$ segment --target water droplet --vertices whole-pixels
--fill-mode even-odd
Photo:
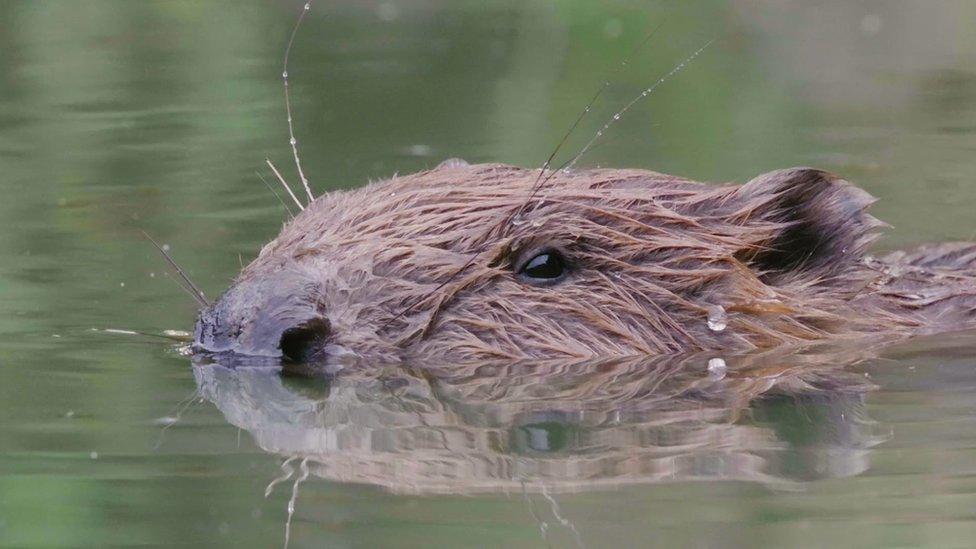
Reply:
[[[95,451],[91,451],[89,455],[90,459],[95,460],[96,460],[100,457],[99,456],[98,452]]]
[[[713,358],[708,361],[707,369],[710,375],[714,379],[720,379],[724,378],[727,370],[726,362],[721,358]]]
[[[293,146],[297,144],[297,139],[293,137],[291,139],[290,137],[289,143]]]
[[[64,415],[64,417],[69,419],[74,417],[75,415],[75,411],[73,410],[68,410]]]
[[[286,79],[288,78],[288,73],[287,71],[283,71],[282,73],[282,77]]]
[[[163,243],[161,247],[163,251],[167,251],[166,252],[170,251],[170,246],[171,245]]]
[[[613,116],[613,120],[619,120],[621,116],[620,113],[615,113]]]
[[[311,6],[311,2],[307,2],[304,6],[304,10],[309,10]]]
[[[120,282],[120,287],[124,287],[123,288],[125,287],[125,282]]]
[[[727,327],[728,319],[725,309],[719,305],[708,306],[707,313],[707,325],[710,330],[717,332],[721,332]]]

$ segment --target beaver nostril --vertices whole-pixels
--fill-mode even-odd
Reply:
[[[324,342],[329,336],[331,332],[331,325],[327,319],[319,318],[314,318],[305,321],[297,326],[287,329],[283,332],[279,341],[279,348],[286,359],[296,362],[306,362],[315,356]]]

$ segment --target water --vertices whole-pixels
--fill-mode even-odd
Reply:
[[[164,244],[212,297],[281,225],[282,207],[257,177],[268,157],[295,183],[280,79],[282,52],[301,2],[119,2],[5,2],[0,5],[0,474],[0,547],[151,546],[281,547],[295,480],[309,471],[294,500],[290,547],[477,546],[543,547],[673,546],[971,546],[976,536],[976,335],[953,334],[895,345],[756,357],[702,356],[680,361],[569,365],[553,370],[380,371],[329,382],[191,362],[170,339],[125,334],[190,329],[195,311],[140,230]],[[618,74],[561,156],[565,162],[634,97],[713,37],[713,45],[620,117],[578,164],[644,167],[699,179],[744,181],[765,170],[810,164],[843,174],[880,198],[872,212],[893,225],[881,250],[926,241],[975,237],[976,32],[972,2],[796,3],[740,2],[637,3],[430,2],[419,4],[342,2],[314,3],[292,49],[289,79],[303,169],[318,192],[429,167],[448,157],[539,166],[608,73],[668,13],[661,33]],[[265,499],[265,487],[293,470]]]

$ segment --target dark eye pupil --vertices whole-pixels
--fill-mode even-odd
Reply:
[[[557,278],[563,275],[564,269],[564,263],[562,257],[555,253],[547,252],[538,255],[531,259],[522,269],[523,274],[531,278],[546,279],[550,279]]]

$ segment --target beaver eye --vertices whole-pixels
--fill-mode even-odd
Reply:
[[[559,252],[552,250],[547,250],[536,255],[526,262],[521,268],[518,273],[522,278],[532,283],[539,284],[552,284],[557,282],[565,276],[566,272],[566,262]]]

